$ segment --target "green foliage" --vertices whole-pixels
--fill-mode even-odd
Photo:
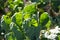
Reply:
[[[32,18],[31,23],[32,25],[36,27],[38,27],[38,24],[37,20],[33,19]]]
[[[39,33],[40,27],[37,20],[34,18],[36,15],[32,19],[31,14],[27,14],[26,12],[24,15],[23,12],[16,12],[11,18],[9,16],[5,15],[3,19],[4,19],[2,23],[3,27],[7,32],[6,32],[8,34],[8,32],[11,34],[7,35],[7,38],[8,40],[20,40],[21,39],[21,40],[24,40],[24,39],[27,40],[28,38],[29,40],[34,40],[35,38],[38,38],[38,36],[39,34],[37,35],[37,33]],[[48,17],[46,13],[46,12],[41,15],[42,18],[40,18],[40,21],[42,21],[42,23],[40,23],[41,24],[43,23],[44,20],[46,21]],[[49,22],[51,22],[49,21],[49,22],[47,21],[46,23],[48,22],[48,24],[46,24],[47,27],[50,26],[50,23]],[[28,18],[29,20],[27,20]],[[8,26],[6,24],[8,24]],[[45,18],[43,19],[43,18]],[[35,32],[35,31],[37,31]],[[38,32],[36,33],[36,32]],[[19,35],[21,35],[19,36]],[[34,38],[34,37],[36,37]],[[43,17],[44,16],[44,17]],[[29,19],[30,18],[30,19]],[[42,21],[43,20],[43,21]],[[30,26],[30,27],[29,27]],[[8,28],[7,27],[8,27]],[[10,31],[10,32],[9,32]],[[32,38],[33,37],[33,38]],[[25,38],[26,38],[26,39]]]
[[[35,12],[36,10],[36,4],[32,3],[32,4],[25,5],[24,9],[23,9],[25,13],[30,13],[31,14]]]
[[[58,37],[58,40],[60,40],[60,34]]]
[[[11,10],[15,12],[16,11],[22,10],[20,9],[23,8],[23,1],[21,0],[13,0],[15,1],[11,0],[8,0],[8,6]]]
[[[6,24],[10,24],[11,22],[11,18],[8,18],[10,17],[6,15],[5,17],[4,15],[4,21]]]
[[[1,25],[4,30],[5,28],[6,34],[10,29],[9,30],[10,27],[9,26],[12,21],[10,17],[6,15],[3,15],[1,19]]]
[[[27,2],[24,4],[24,2],[23,2],[24,0],[7,0],[7,5],[10,10],[11,13],[8,13],[7,15],[2,16],[1,25],[3,29],[6,31],[6,35],[7,37],[6,38],[7,38],[7,40],[39,40],[40,31],[41,31],[41,29],[43,29],[43,26],[44,28],[50,29],[50,27],[52,23],[52,21],[49,19],[49,13],[46,12],[44,12],[44,7],[45,7],[45,5],[48,1],[45,0],[35,0],[36,1],[39,1],[38,3],[37,2],[36,3],[35,2],[33,3],[33,2],[26,4]],[[37,6],[39,2],[41,4],[39,7],[41,8],[39,10]],[[0,7],[1,9],[4,9],[4,5],[1,6],[0,4]],[[40,13],[38,14],[38,12],[44,12],[44,13]],[[60,40],[60,36],[59,36],[59,40]],[[52,5],[52,7],[55,7]],[[11,13],[14,15],[11,15]],[[2,2],[2,0],[0,2]],[[39,17],[39,15],[41,16]],[[43,5],[41,6],[41,5]],[[34,0],[33,0],[34,1]],[[53,2],[54,3],[54,2]],[[2,3],[1,4],[2,4]],[[36,5],[37,4],[37,5]],[[41,14],[41,15],[40,14]],[[43,40],[44,40],[44,39]]]
[[[22,13],[17,13],[15,16],[16,23],[19,25],[23,24],[22,23]]]
[[[30,18],[30,14],[26,13],[24,16],[24,20],[28,20]]]
[[[44,25],[43,24],[45,25],[48,21],[49,19],[48,14],[49,13],[45,12],[41,14],[40,19],[40,25]]]
[[[45,24],[47,25],[45,25],[47,29],[50,29],[51,24],[51,20],[50,20]]]

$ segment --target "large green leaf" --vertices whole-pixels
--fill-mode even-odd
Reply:
[[[40,25],[45,25],[48,21],[49,19],[48,14],[49,13],[45,12],[41,14],[40,19]]]
[[[16,13],[14,13],[16,14],[12,16],[12,21],[16,23],[16,24],[20,26],[22,23],[22,17],[23,19],[22,15],[23,17],[22,13],[18,12]]]
[[[35,12],[36,10],[36,5],[34,4],[28,4],[30,5],[26,5],[23,10],[24,10],[25,13],[30,13],[31,14]]]

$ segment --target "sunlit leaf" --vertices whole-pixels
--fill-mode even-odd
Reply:
[[[38,26],[38,23],[36,19],[32,19],[31,22],[32,25],[36,27]]]
[[[25,14],[24,16],[24,20],[26,20],[30,19],[30,14]]]
[[[12,21],[16,23],[18,23],[16,24],[20,26],[22,23],[22,17],[23,19],[22,15],[23,17],[22,13],[18,12],[16,13],[14,13],[16,14],[12,16]]]
[[[24,8],[24,12],[26,13],[30,13],[31,14],[35,12],[36,10],[35,4],[28,4],[30,5],[26,5]]]
[[[11,22],[11,18],[8,18],[10,17],[6,15],[5,17],[4,15],[4,20],[6,24],[10,24]]]
[[[40,19],[40,25],[45,25],[48,21],[49,19],[48,14],[49,13],[45,12],[41,14]]]

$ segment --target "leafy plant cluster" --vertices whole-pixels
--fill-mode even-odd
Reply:
[[[51,17],[48,12],[45,12],[44,7],[48,4],[45,4],[49,1],[46,2],[45,0],[40,0],[36,2],[32,2],[30,1],[24,3],[24,0],[8,0],[7,3],[9,4],[5,4],[8,6],[9,10],[9,12],[5,15],[2,16],[1,21],[1,27],[5,30],[5,34],[4,38],[5,36],[7,40],[45,40],[45,39],[42,38],[45,38],[40,36],[40,35],[44,36],[41,34],[41,30],[47,30],[45,32],[50,30],[51,29],[52,21],[50,18],[51,18]],[[60,40],[60,36],[57,38]],[[54,3],[55,4],[53,0],[52,3]],[[54,5],[51,6],[54,7]],[[54,28],[53,25],[52,27]],[[47,40],[49,39],[46,39],[46,40]],[[57,26],[57,23],[56,24]],[[54,26],[55,26],[55,25],[54,24]],[[59,25],[58,24],[58,26],[59,26]],[[49,32],[48,31],[48,33],[49,33]]]

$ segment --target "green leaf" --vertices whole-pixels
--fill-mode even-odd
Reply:
[[[19,12],[15,13],[12,17],[12,21],[16,23],[16,24],[20,26],[22,24],[22,20],[23,16],[22,13]]]
[[[58,40],[60,40],[60,35],[58,35]]]
[[[24,16],[24,20],[26,20],[30,19],[30,14],[26,13]]]
[[[38,23],[36,19],[32,19],[31,22],[32,25],[36,27],[38,27]]]
[[[14,0],[14,4],[18,4],[17,5],[21,3],[22,5],[23,3],[23,1],[21,0]]]
[[[1,19],[1,25],[3,26],[1,26],[5,31],[5,33],[8,33],[10,29],[9,25],[12,21],[10,17],[6,15],[3,15]]]
[[[26,5],[23,10],[25,13],[30,13],[31,14],[35,12],[36,11],[36,7],[35,4],[28,4],[30,5]]]
[[[8,0],[8,2],[10,5],[13,1],[14,0]]]
[[[14,4],[10,4],[9,6],[12,10],[13,9],[15,5]]]
[[[6,39],[9,40],[17,40],[13,32],[11,32],[7,33],[6,37],[7,35]],[[9,35],[8,36],[8,34],[9,34]]]
[[[16,25],[18,24],[12,23],[11,26],[10,26],[13,33],[12,36],[13,36],[12,39],[14,36],[15,39],[20,40],[21,38],[21,40],[25,39],[25,36],[23,31],[21,30],[24,30],[20,27],[19,29],[19,26]],[[13,28],[12,26],[13,24]],[[20,35],[20,36],[19,37],[19,35]]]
[[[49,20],[45,26],[48,28],[46,29],[49,29],[51,24],[51,20]]]
[[[10,16],[5,15],[4,18],[4,20],[6,24],[10,24],[11,22],[11,18],[8,17]]]
[[[48,14],[49,13],[45,12],[41,14],[40,19],[40,25],[45,25],[48,21],[49,19]]]
[[[17,27],[16,23],[12,29],[13,32],[17,40],[21,40],[19,39],[23,40],[25,37],[23,30],[22,32],[23,28],[21,31],[21,27],[20,29],[18,25]],[[20,36],[19,37],[19,35],[20,35]]]
[[[16,23],[19,25],[23,24],[22,23],[22,13],[17,13],[15,17],[16,19]]]

